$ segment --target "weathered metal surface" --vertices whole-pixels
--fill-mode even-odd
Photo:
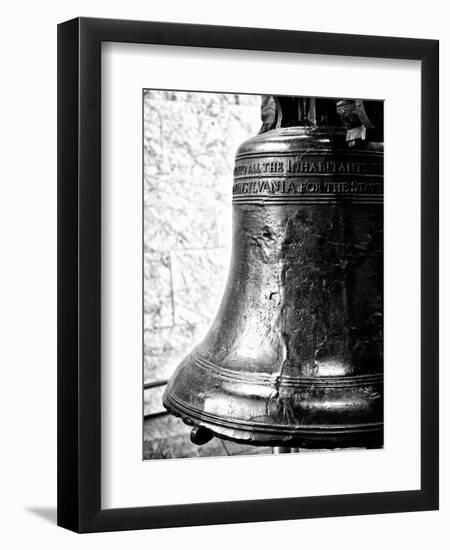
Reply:
[[[313,102],[299,106],[298,125],[279,127],[248,140],[237,151],[233,192],[233,251],[228,283],[218,314],[206,337],[182,362],[169,382],[163,400],[165,407],[191,425],[209,430],[217,436],[250,444],[318,448],[382,446],[383,436],[383,152],[381,143],[355,141],[352,148],[346,141],[347,128],[316,122],[321,113]],[[295,108],[289,119],[295,119]]]

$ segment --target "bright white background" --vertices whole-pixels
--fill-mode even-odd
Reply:
[[[416,548],[433,545],[437,548],[447,548],[449,543],[450,499],[449,468],[450,460],[449,353],[449,290],[441,284],[441,347],[442,481],[441,511],[436,512],[282,522],[78,536],[53,526],[56,488],[56,23],[78,15],[300,29],[307,30],[436,38],[441,39],[441,248],[442,282],[450,277],[450,194],[448,189],[449,171],[446,157],[450,147],[450,139],[446,129],[450,122],[448,99],[450,92],[450,40],[446,2],[396,2],[379,0],[363,8],[358,1],[286,2],[247,2],[228,0],[222,3],[169,0],[165,3],[70,0],[63,3],[23,2],[2,12],[2,66],[1,106],[2,142],[0,224],[2,263],[0,292],[2,345],[1,350],[2,381],[0,397],[1,428],[0,509],[2,527],[0,539],[5,548],[25,548],[42,544],[47,548],[96,548],[101,545],[117,548],[150,545],[154,548],[240,548],[251,544],[260,548],[274,548],[284,544],[322,548],[389,548],[401,542],[403,547]]]
[[[102,505],[106,508],[169,504],[403,490],[420,488],[420,183],[420,63],[323,56],[233,51],[105,43],[102,54],[102,224],[103,308],[102,361]],[[383,450],[309,453],[174,461],[170,460],[142,461],[141,391],[142,385],[142,176],[142,129],[141,94],[144,87],[298,94],[316,96],[385,98],[385,283],[384,287],[385,307],[384,353],[385,369],[385,438]],[[268,470],[276,471],[276,483],[264,483]],[[268,81],[266,74],[277,74],[277,82]],[[406,186],[408,191],[408,209],[404,208]],[[408,379],[408,392],[404,393],[404,381]],[[403,406],[397,407],[400,394]]]

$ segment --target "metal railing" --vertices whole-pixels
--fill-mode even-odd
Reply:
[[[143,389],[144,391],[156,388],[163,386],[167,384],[168,380],[157,380],[159,381],[155,381],[144,383]],[[167,410],[163,410],[150,413],[144,414],[144,420],[146,420],[165,416],[169,414]]]
[[[148,389],[150,389],[163,386],[167,384],[168,382],[168,380],[158,380],[160,381],[156,381],[144,383],[144,388],[143,386],[144,391]]]

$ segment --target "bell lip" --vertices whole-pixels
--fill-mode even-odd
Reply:
[[[282,445],[312,448],[367,447],[369,440],[376,441],[376,446],[380,448],[380,434],[383,429],[383,411],[376,412],[381,393],[379,389],[383,382],[382,373],[346,376],[334,376],[294,378],[287,376],[280,377],[262,373],[252,373],[227,368],[222,365],[216,365],[204,358],[194,349],[181,363],[170,379],[163,396],[163,405],[172,414],[181,418],[188,425],[205,427],[218,436],[246,444],[263,445]],[[296,392],[303,386],[307,388],[314,387],[317,393],[315,412],[298,403],[295,414],[297,418],[294,424],[292,416],[288,421],[274,409],[263,418],[255,419],[259,415],[254,408],[255,399],[267,407],[267,392]],[[203,395],[210,395],[211,389],[215,388],[215,400],[219,403],[225,399],[237,406],[236,411],[253,410],[253,419],[247,419],[242,414],[224,413],[214,408],[205,409],[201,402],[192,399],[188,388],[185,384],[186,376],[196,381],[196,392]],[[346,391],[342,396],[344,408],[340,414],[330,416],[327,422],[318,422],[317,414],[326,404],[323,398],[329,399],[329,391]],[[360,394],[367,398],[367,389],[371,389],[370,400],[355,399]],[[230,388],[239,388],[239,392],[233,392]],[[350,401],[348,392],[352,393]]]
[[[254,446],[279,446],[322,450],[341,449],[382,449],[384,442],[384,422],[365,424],[334,426],[299,426],[289,429],[283,434],[279,432],[280,426],[261,424],[256,430],[254,424],[251,431],[245,428],[245,422],[240,425],[235,421],[207,415],[203,412],[179,401],[167,389],[163,397],[163,404],[170,414],[180,418],[187,425],[193,427],[202,427],[208,429],[216,437],[242,444]]]

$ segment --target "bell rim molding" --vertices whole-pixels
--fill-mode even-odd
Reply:
[[[258,446],[278,446],[300,447],[319,451],[323,449],[366,449],[375,445],[379,451],[383,449],[384,422],[337,425],[302,425],[266,424],[252,422],[250,431],[248,422],[235,419],[227,419],[202,411],[183,402],[169,392],[165,395],[163,405],[174,415],[180,418],[188,426],[205,428],[211,431],[215,437],[232,441],[237,443]]]

